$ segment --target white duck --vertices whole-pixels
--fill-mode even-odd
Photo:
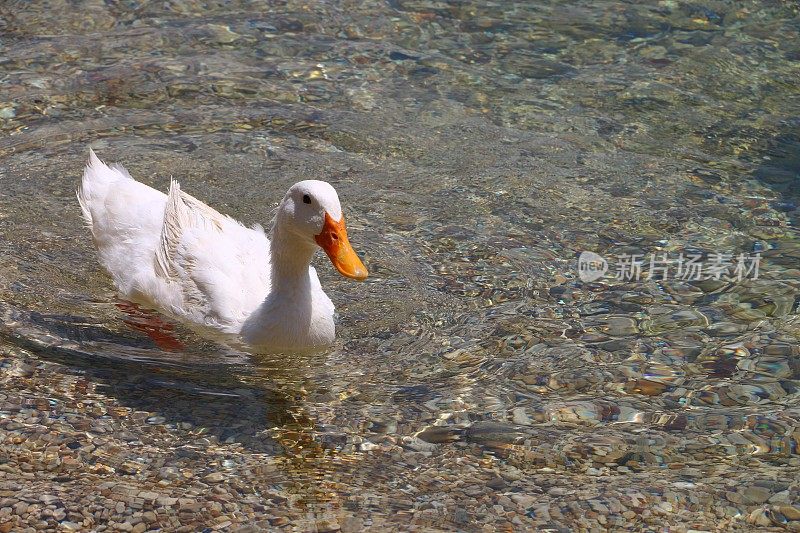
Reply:
[[[334,341],[333,303],[323,291],[315,270],[309,263],[318,245],[324,250],[337,270],[346,277],[363,281],[368,271],[350,246],[337,193],[329,183],[315,180],[300,181],[291,187],[279,205],[269,237],[258,224],[250,229],[182,191],[174,179],[167,195],[137,181],[120,165],[107,166],[91,151],[77,195],[86,222],[91,230],[100,261],[123,296],[131,301],[158,308],[173,316],[229,334],[238,334],[246,343],[270,350],[291,350],[326,346]]]

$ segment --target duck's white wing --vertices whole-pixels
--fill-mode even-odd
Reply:
[[[178,182],[173,180],[167,198],[159,245],[155,254],[155,274],[172,288],[178,285],[182,300],[173,303],[170,311],[207,325],[236,334],[242,323],[263,300],[269,292],[269,241],[261,228],[249,229],[181,190]]]

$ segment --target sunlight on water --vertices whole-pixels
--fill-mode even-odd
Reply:
[[[0,530],[117,527],[127,530],[258,530],[280,527],[303,531],[591,529],[800,527],[798,487],[800,244],[798,6],[790,2],[445,2],[392,0],[367,3],[115,2],[4,4],[0,15],[0,185]],[[344,206],[351,240],[371,272],[362,285],[339,277],[320,253],[315,261],[323,286],[337,307],[337,343],[328,351],[300,356],[257,356],[229,343],[199,337],[183,324],[164,325],[177,344],[153,342],[151,319],[120,302],[96,260],[74,196],[90,144],[106,162],[122,162],[135,178],[164,191],[174,176],[189,193],[248,224],[268,224],[277,202],[293,182],[314,177],[334,183]],[[710,257],[717,253],[760,255],[759,275],[730,280],[654,276],[646,260],[638,280],[615,277],[621,256]],[[588,282],[578,276],[578,256],[586,250],[607,259],[607,275]]]

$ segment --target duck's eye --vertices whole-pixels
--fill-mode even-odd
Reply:
[[[311,199],[309,195],[308,194],[304,194],[303,197],[303,202],[307,204],[309,204],[311,203]]]

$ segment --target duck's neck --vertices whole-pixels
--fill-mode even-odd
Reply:
[[[282,224],[278,215],[270,234],[270,259],[271,289],[265,300],[246,320],[240,332],[246,342],[272,349],[295,349],[327,345],[334,341],[333,305],[319,289],[319,282],[311,275],[309,266],[316,247],[306,239],[296,236],[287,226]]]
[[[271,278],[273,291],[300,291],[309,289],[309,266],[313,255],[316,249],[314,245],[295,235],[284,226],[278,217],[271,232],[270,257]]]

